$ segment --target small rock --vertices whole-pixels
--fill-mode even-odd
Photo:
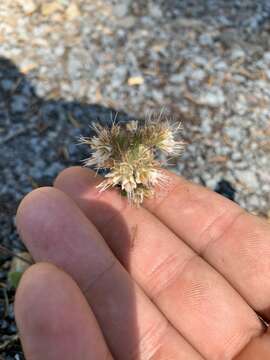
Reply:
[[[157,103],[161,104],[163,102],[164,98],[162,91],[156,90],[154,89],[152,92],[152,97]]]
[[[127,70],[126,66],[122,65],[123,66],[118,66],[114,72],[112,78],[111,83],[112,81],[112,86],[116,88],[120,86],[125,82],[127,74]]]
[[[233,29],[234,30],[228,29],[230,30],[223,31],[220,36],[219,39],[221,43],[222,43],[224,47],[229,49],[230,48],[235,45],[241,43],[241,38],[240,40],[238,31]]]
[[[21,95],[14,95],[12,98],[11,107],[11,111],[14,113],[22,113],[26,111],[29,105],[29,101],[28,100],[25,96]]]
[[[53,179],[54,178],[58,175],[63,168],[64,166],[59,162],[54,162],[56,163],[52,163],[49,167],[47,167],[43,173],[44,175],[49,177]]]
[[[270,79],[270,69],[266,69],[268,70],[265,70],[265,74],[269,81]]]
[[[81,15],[80,11],[78,7],[75,3],[71,3],[68,7],[66,11],[66,16],[68,20],[72,20],[80,16]]]
[[[34,62],[27,60],[25,60],[21,63],[20,70],[23,74],[26,74],[35,69],[38,67],[38,64]]]
[[[235,162],[236,161],[241,161],[243,157],[243,156],[244,155],[239,152],[233,152],[231,155],[231,160]]]
[[[224,71],[225,70],[229,67],[228,66],[224,61],[218,61],[214,66],[215,69],[218,70]]]
[[[203,34],[201,35],[200,35],[199,39],[199,43],[204,46],[209,46],[213,45],[213,40],[212,36],[211,36],[208,34]]]
[[[236,48],[232,49],[231,55],[231,59],[234,61],[242,58],[245,58],[246,54],[244,50],[238,47],[239,48]]]
[[[192,28],[196,30],[196,29],[200,29],[205,26],[204,25],[203,21],[198,19],[193,18],[193,19],[189,17],[188,18],[180,17],[175,20],[175,21],[178,27],[183,27]]]
[[[223,92],[222,89],[218,88],[212,88],[212,89],[205,93],[204,93],[201,95],[199,100],[201,104],[210,106],[211,107],[218,107],[224,104],[225,102],[225,97]]]
[[[265,51],[263,58],[266,63],[270,64],[270,51],[266,52]]]
[[[155,18],[161,18],[162,16],[162,12],[160,8],[157,4],[151,3],[149,3],[148,8],[148,9],[150,16],[151,16]]]
[[[236,141],[240,143],[243,139],[245,137],[245,133],[244,135],[242,128],[234,126],[230,127],[225,128],[225,132],[229,138]]]
[[[144,78],[140,76],[132,76],[134,77],[130,77],[128,80],[128,85],[131,86],[140,85],[144,83]]]
[[[254,209],[258,209],[260,206],[260,201],[258,195],[254,194],[252,194],[252,195],[248,197],[248,204]]]
[[[3,79],[3,81],[2,79],[0,83],[1,88],[5,91],[11,91],[14,87],[14,82],[10,79]]]
[[[204,72],[203,70],[199,68],[197,69],[196,69],[192,72],[190,78],[191,76],[191,79],[199,81],[202,81],[206,76],[205,70]]]
[[[61,45],[57,46],[54,50],[55,55],[60,57],[60,56],[64,55],[65,51],[65,47]]]
[[[53,2],[47,3],[43,3],[41,7],[41,12],[43,16],[49,16],[56,12],[63,9],[60,3],[56,1]]]
[[[235,170],[235,176],[240,182],[244,184],[249,188],[254,189],[258,188],[259,184],[256,174],[249,170],[245,170],[239,171],[241,170]]]
[[[68,61],[67,68],[68,73],[71,79],[75,79],[79,77],[81,73],[83,64],[82,63],[81,59],[75,54],[71,54],[71,52],[68,57]]]
[[[248,105],[246,97],[243,94],[239,94],[235,102],[234,106],[235,112],[242,116],[246,114],[248,110]]]
[[[30,15],[34,12],[35,12],[38,6],[33,0],[26,0],[22,1],[20,0],[19,3],[21,6],[23,10],[26,15]]]
[[[130,1],[125,1],[118,3],[115,7],[114,5],[113,11],[114,15],[115,15],[120,18],[122,18],[128,15],[129,11],[130,3]]]
[[[179,74],[174,74],[171,76],[170,77],[170,82],[178,84],[178,83],[182,83],[185,79],[186,75],[185,73],[181,73]]]
[[[128,28],[126,29],[133,27],[136,23],[136,17],[132,16],[128,16],[118,21],[119,26],[123,27],[124,28]]]

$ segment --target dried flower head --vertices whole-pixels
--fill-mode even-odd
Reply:
[[[176,156],[180,154],[183,148],[183,142],[177,139],[181,128],[181,124],[175,125],[167,119],[162,119],[161,116],[157,119],[151,118],[145,121],[133,120],[127,123],[113,123],[111,127],[104,127],[99,124],[94,124],[92,127],[95,132],[95,136],[88,138],[81,138],[81,143],[89,145],[92,153],[89,159],[84,160],[84,165],[101,169],[107,169],[108,173],[105,176],[105,180],[98,185],[100,192],[115,186],[120,188],[122,193],[127,196],[128,200],[138,206],[143,202],[144,198],[153,196],[155,185],[166,182],[166,177],[160,169],[160,164],[157,158],[160,151],[167,155]]]

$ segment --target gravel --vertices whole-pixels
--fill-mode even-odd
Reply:
[[[14,228],[14,216],[19,202],[26,193],[39,186],[50,185],[57,174],[65,167],[80,163],[88,154],[85,148],[76,145],[79,134],[89,135],[89,123],[96,120],[105,123],[109,123],[117,110],[120,121],[132,117],[145,117],[150,110],[159,110],[164,107],[176,119],[182,119],[184,126],[183,136],[187,144],[183,157],[172,162],[173,169],[189,179],[214,189],[227,189],[241,206],[251,212],[265,217],[269,216],[270,190],[270,140],[270,73],[269,30],[270,6],[268,1],[210,0],[199,2],[188,0],[110,1],[62,0],[47,2],[39,0],[1,1],[0,8],[0,146],[1,150],[0,169],[0,243],[17,251],[24,249]],[[16,334],[12,313],[0,321],[0,340],[3,333]],[[4,359],[23,359],[18,346],[13,345],[1,352]],[[1,256],[0,282],[5,283],[10,257]],[[12,303],[12,290],[7,288]],[[0,309],[3,301],[0,296]]]

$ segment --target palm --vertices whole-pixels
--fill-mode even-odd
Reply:
[[[114,191],[99,194],[95,186],[100,180],[86,169],[72,168],[63,172],[57,179],[54,188],[42,188],[28,195],[18,210],[17,224],[22,237],[36,261],[52,263],[63,269],[66,273],[49,264],[35,264],[24,276],[16,297],[16,317],[27,359],[52,360],[57,359],[142,359],[190,359],[267,359],[270,353],[270,347],[267,343],[267,333],[259,338],[265,329],[256,312],[268,321],[270,302],[270,260],[269,225],[256,217],[246,214],[236,205],[209,191],[170,174],[170,182],[167,189],[159,189],[156,199],[147,201],[144,208],[138,209],[131,207]]]

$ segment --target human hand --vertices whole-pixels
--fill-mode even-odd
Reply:
[[[16,223],[23,240],[37,263],[28,269],[22,279],[16,295],[15,314],[27,360],[106,360],[110,359],[125,360],[177,360],[270,359],[270,335],[257,313],[267,321],[270,317],[270,225],[257,217],[246,213],[230,201],[208,190],[169,173],[170,180],[166,188],[157,189],[157,198],[145,201],[144,207],[138,209],[127,205],[126,200],[115,191],[98,192],[96,185],[101,179],[88,169],[73,167],[62,172],[56,180],[53,188],[40,188],[27,195],[18,209]]]

